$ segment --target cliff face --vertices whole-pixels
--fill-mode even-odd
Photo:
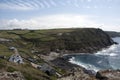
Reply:
[[[89,28],[85,28],[83,29],[75,29],[74,31],[65,33],[61,33],[61,35],[57,36],[57,39],[52,42],[51,45],[50,49],[54,51],[57,50],[64,50],[70,52],[81,53],[79,52],[84,53],[92,53],[97,51],[101,49],[102,48],[104,48],[113,44],[114,43],[112,39],[110,38],[108,34],[107,34],[103,31],[100,29],[93,29]]]
[[[112,39],[110,38],[108,34],[107,34],[103,31],[101,29],[89,28],[77,28],[75,29],[59,29],[43,30],[27,30],[13,31],[15,30],[7,31],[1,31],[1,33],[0,37],[7,39],[12,39],[15,44],[16,47],[21,47],[31,49],[29,50],[33,49],[37,50],[37,53],[50,53],[52,51],[56,51],[62,53],[60,52],[68,53],[66,52],[77,53],[81,53],[79,52],[86,53],[92,53],[97,51],[108,46],[113,44],[114,43]]]
[[[68,52],[75,53],[81,53],[79,52],[86,53],[92,53],[97,51],[108,46],[113,44],[114,43],[112,39],[110,38],[108,34],[107,34],[103,31],[101,29],[89,28],[79,28],[77,29],[60,29],[46,30],[34,31],[30,31],[27,33],[21,35],[20,33],[19,36],[26,41],[31,42],[34,44],[34,48],[39,48],[39,53],[48,53],[52,51],[64,52],[64,53]]]

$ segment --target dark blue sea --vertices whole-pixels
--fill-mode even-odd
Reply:
[[[115,44],[109,47],[97,52],[98,53],[92,54],[86,54],[76,55],[72,55],[72,58],[68,61],[74,64],[80,65],[81,66],[88,70],[94,70],[96,72],[100,70],[109,69],[120,69],[120,42],[120,37],[115,37],[117,38],[113,38],[114,41],[118,43],[119,43],[119,44]]]

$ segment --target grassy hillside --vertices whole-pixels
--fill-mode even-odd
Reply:
[[[0,71],[7,71],[9,72],[18,71],[22,72],[26,79],[29,80],[55,80],[57,76],[53,75],[49,75],[44,72],[33,67],[32,66],[29,61],[28,58],[30,58],[34,59],[36,64],[42,64],[46,63],[53,67],[58,73],[63,74],[66,72],[66,71],[56,66],[53,66],[55,65],[48,62],[50,61],[46,61],[40,58],[40,55],[48,55],[52,50],[52,52],[65,53],[76,53],[81,52],[88,53],[92,53],[96,51],[102,49],[100,48],[106,47],[114,43],[106,33],[100,29],[88,28],[83,28],[79,29],[60,29],[42,30],[1,30],[0,33],[0,56],[4,56],[7,58],[3,59],[0,58]],[[18,64],[9,62],[8,60],[11,55],[15,53],[8,48],[13,47],[14,47],[18,49],[19,54],[23,57],[25,64]],[[7,40],[9,41],[6,41]]]

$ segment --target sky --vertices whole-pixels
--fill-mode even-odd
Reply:
[[[90,27],[96,28],[100,28],[104,30],[111,31],[115,31],[120,32],[120,0],[0,0],[0,29],[44,29],[63,28],[92,28]]]

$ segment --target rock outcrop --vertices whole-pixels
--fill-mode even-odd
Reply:
[[[98,80],[93,76],[91,76],[83,72],[84,71],[80,68],[75,68],[72,70],[71,71],[68,75],[65,75],[64,77],[57,79],[60,80]]]
[[[0,72],[0,80],[26,80],[23,75],[19,72],[15,71],[16,72]]]
[[[105,71],[101,71],[97,72],[96,77],[97,79],[102,80],[120,80],[120,70],[103,70]]]

